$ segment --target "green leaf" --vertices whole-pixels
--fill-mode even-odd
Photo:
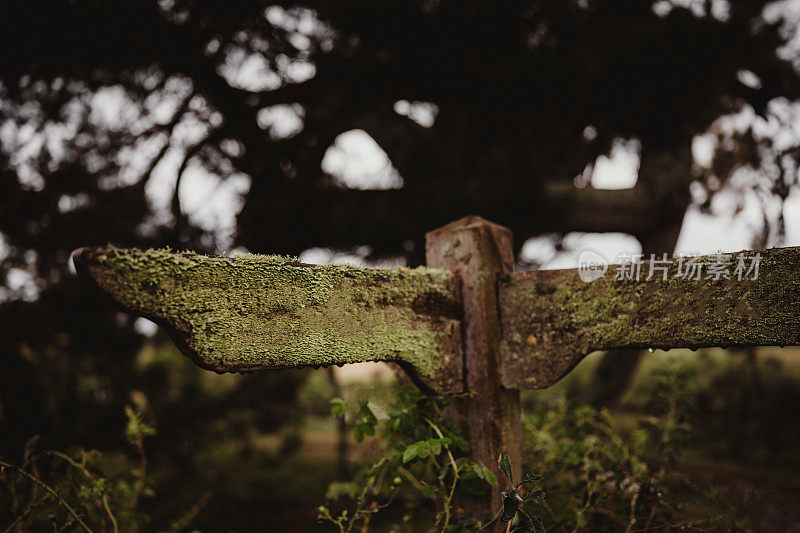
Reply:
[[[364,435],[372,436],[375,435],[375,426],[377,425],[378,421],[372,411],[365,402],[361,406],[357,414],[355,422],[354,434],[357,442],[360,442]]]
[[[474,474],[481,479],[483,479],[492,485],[496,485],[497,481],[495,476],[489,468],[482,464],[476,464],[471,465],[471,469]]]
[[[337,397],[330,400],[331,406],[331,412],[333,416],[337,417],[341,417],[345,415],[346,411],[346,403],[342,399]]]
[[[149,426],[142,421],[140,414],[134,411],[132,407],[126,405],[125,409],[125,413],[128,420],[126,428],[126,436],[129,442],[134,443],[139,439],[140,439],[157,434],[155,428]]]
[[[511,464],[509,458],[505,452],[501,452],[498,458],[498,466],[501,471],[513,486],[513,473]]]
[[[436,489],[434,486],[430,485],[424,485],[421,491],[424,497],[432,497],[436,495]]]
[[[429,442],[425,441],[420,441],[417,452],[417,456],[423,459],[427,458],[431,451]]]
[[[320,506],[317,508],[318,514],[318,519],[322,519],[331,520],[332,522],[333,519],[329,509],[325,506]]]
[[[366,403],[361,405],[357,415],[356,422],[363,425],[373,425],[377,424],[377,419],[368,405]]]
[[[429,442],[430,450],[433,456],[434,455],[438,455],[441,453],[442,449],[442,444],[439,439],[431,439]]]
[[[407,447],[403,454],[403,463],[406,463],[413,459],[417,455],[419,443],[413,443]]]

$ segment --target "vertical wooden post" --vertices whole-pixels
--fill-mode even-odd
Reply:
[[[462,426],[470,442],[472,458],[490,467],[497,477],[501,489],[505,488],[505,479],[496,466],[499,452],[507,452],[518,475],[521,467],[521,432],[519,392],[502,386],[500,378],[500,347],[501,333],[498,312],[497,276],[513,271],[512,235],[509,229],[474,216],[461,219],[426,234],[426,260],[429,267],[449,269],[457,273],[461,280],[464,311],[464,362],[466,389],[477,393],[469,398],[455,400],[455,407]],[[473,516],[495,511],[500,502],[498,493],[494,492],[472,503],[478,508],[469,510]]]

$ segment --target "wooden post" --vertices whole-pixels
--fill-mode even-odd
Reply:
[[[498,276],[510,273],[514,268],[511,230],[477,217],[467,217],[426,234],[426,260],[429,267],[448,269],[460,276],[464,315],[463,320],[463,340],[465,390],[475,392],[472,397],[455,399],[455,407],[470,443],[472,459],[485,464],[495,473],[501,489],[508,488],[504,477],[497,467],[497,458],[501,451],[507,453],[518,472],[521,466],[521,431],[519,390],[505,388],[501,382],[501,333],[498,312]],[[494,491],[484,497],[464,504],[477,507],[469,510],[473,516],[494,512],[499,502],[498,491]]]

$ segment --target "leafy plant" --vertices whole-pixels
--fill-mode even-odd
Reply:
[[[401,498],[407,501],[422,500],[435,503],[433,528],[443,532],[473,532],[485,529],[498,520],[510,523],[508,531],[543,531],[540,520],[529,515],[523,506],[528,503],[540,503],[545,499],[542,489],[528,490],[528,485],[541,482],[541,476],[525,476],[512,490],[502,492],[504,507],[492,516],[472,517],[456,503],[459,498],[483,493],[498,483],[494,473],[485,465],[471,461],[466,456],[470,446],[452,422],[441,416],[449,401],[440,397],[427,396],[406,388],[395,392],[395,403],[385,410],[365,402],[351,409],[354,439],[360,443],[366,436],[378,436],[382,454],[352,482],[337,482],[330,485],[327,494],[328,504],[318,508],[318,518],[335,526],[342,533],[359,529],[365,532],[376,513],[388,508],[395,501]],[[330,402],[333,416],[341,417],[348,413],[348,404],[336,397]],[[501,469],[511,483],[512,471],[507,454],[500,453]],[[351,504],[335,512],[332,503],[339,500],[351,500]],[[411,517],[405,514],[401,524],[394,524],[398,529],[410,523]]]
[[[0,459],[0,501],[5,509],[10,510],[10,522],[4,526],[5,531],[41,530],[45,528],[57,531],[73,530],[88,531],[134,531],[148,522],[148,518],[137,507],[141,495],[153,495],[147,484],[147,459],[144,452],[144,439],[155,434],[155,429],[142,421],[141,414],[128,407],[125,411],[128,421],[125,435],[136,451],[137,457],[136,463],[126,462],[112,474],[104,474],[104,457],[99,451],[78,449],[70,453],[53,450],[35,451],[37,436],[29,441],[20,465]]]
[[[691,429],[686,423],[687,391],[691,391],[693,375],[685,369],[668,369],[657,373],[649,411],[644,413],[617,413],[573,405],[563,398],[529,407],[524,418],[526,463],[539,465],[552,488],[548,494],[546,525],[556,527],[561,531],[649,531],[683,527],[695,529],[712,528],[735,530],[740,526],[730,508],[713,497],[713,489],[699,486],[677,469],[681,451]],[[694,515],[683,506],[688,501],[703,509],[700,516]]]
[[[526,485],[541,482],[543,478],[539,475],[531,474],[525,475],[520,482],[514,485],[513,470],[508,455],[503,452],[498,457],[498,466],[513,488],[501,492],[502,500],[502,508],[499,520],[503,523],[511,523],[508,532],[526,532],[544,533],[544,527],[541,519],[528,513],[525,508],[526,503],[544,503],[545,493],[542,489],[529,490]],[[520,495],[520,489],[524,489],[524,497]]]
[[[362,530],[368,528],[373,516],[390,505],[401,494],[405,499],[414,498],[432,501],[437,506],[433,525],[441,531],[465,531],[470,522],[463,519],[455,505],[455,497],[461,493],[478,493],[497,483],[495,476],[487,466],[470,461],[465,455],[470,447],[456,427],[440,416],[448,401],[439,397],[426,396],[409,389],[398,389],[395,394],[395,403],[384,410],[370,403],[361,403],[353,409],[353,438],[360,443],[365,437],[379,435],[382,455],[358,476],[359,483],[335,483],[329,487],[327,498],[332,501],[347,499],[353,501],[353,505],[335,513],[331,504],[318,507],[319,519],[334,525],[342,532],[353,531],[359,524]],[[331,403],[332,414],[338,417],[345,416],[349,407],[343,400],[336,398]]]

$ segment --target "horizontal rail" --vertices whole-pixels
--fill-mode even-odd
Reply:
[[[499,284],[503,363],[503,384],[508,387],[543,388],[557,381],[588,354],[596,350],[794,345],[800,344],[800,248],[782,248],[762,251],[688,258],[665,258],[610,266],[603,276],[593,281],[583,281],[578,269],[523,272],[507,275]],[[592,279],[588,269],[583,278]]]
[[[150,319],[163,326],[182,351],[202,367],[220,372],[234,372],[331,365],[369,361],[398,362],[421,387],[440,393],[462,392],[461,307],[456,282],[449,271],[422,268],[372,269],[349,266],[315,266],[303,264],[291,258],[245,254],[231,258],[156,250],[105,248],[81,248],[72,255],[79,275],[111,298],[125,310]]]

